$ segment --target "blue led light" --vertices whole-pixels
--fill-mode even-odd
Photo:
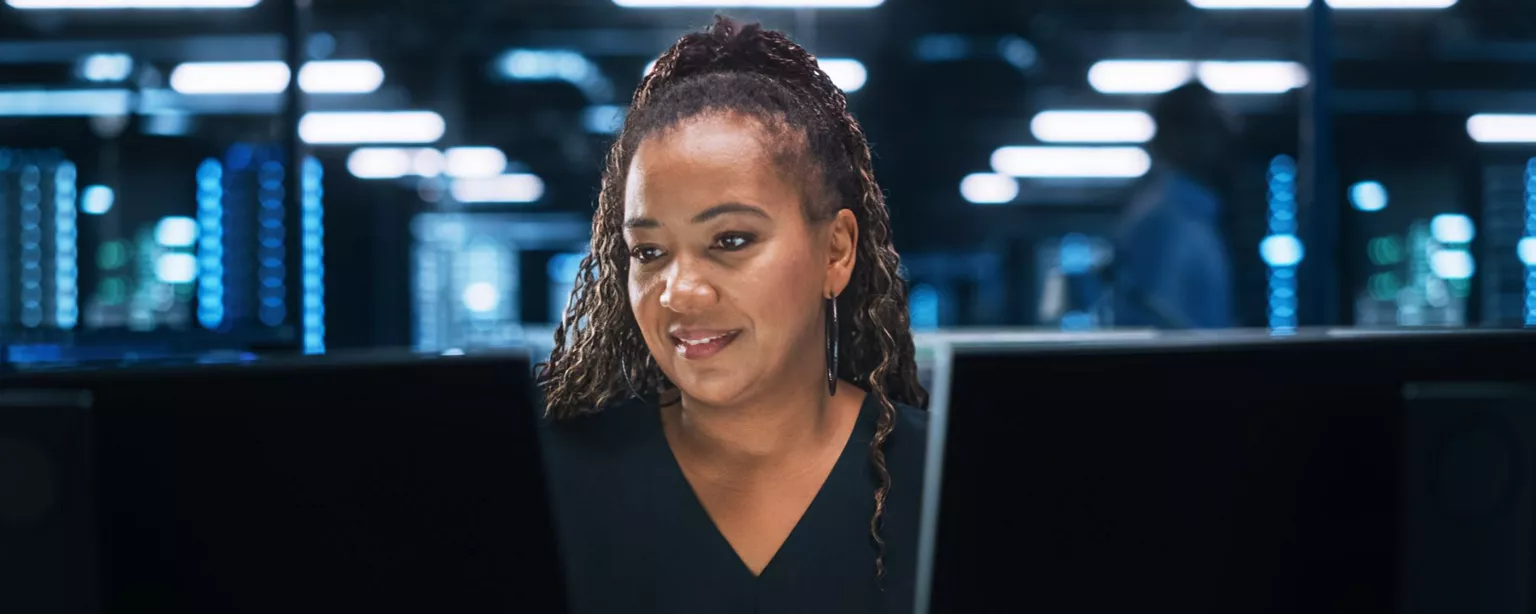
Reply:
[[[1470,252],[1460,249],[1439,249],[1430,254],[1429,264],[1432,273],[1439,278],[1449,280],[1463,280],[1470,279],[1476,271],[1475,261]]]
[[[439,304],[442,281],[438,269],[438,252],[429,245],[418,245],[415,249],[416,264],[414,268],[416,289],[414,293],[417,299],[416,309],[415,348],[421,350],[439,350],[441,342],[437,311]],[[434,224],[431,229],[437,230]]]
[[[42,200],[41,183],[41,171],[36,165],[28,164],[20,172],[20,286],[20,322],[24,327],[33,328],[40,326],[43,320],[42,300],[43,296],[43,253],[41,224],[42,216],[40,205]]]
[[[1525,204],[1526,214],[1526,236],[1518,245],[1517,252],[1526,267],[1526,305],[1524,322],[1526,326],[1536,326],[1536,157],[1528,162],[1525,178],[1526,182]]]
[[[257,174],[258,189],[257,193],[258,293],[259,301],[258,318],[265,325],[275,327],[283,324],[286,317],[285,258],[285,242],[283,221],[284,209],[283,205],[285,168],[277,160],[268,160],[260,164]]]
[[[102,215],[110,211],[115,201],[115,194],[111,187],[100,185],[91,185],[81,191],[81,197],[80,212],[89,215]]]
[[[1269,268],[1268,323],[1272,331],[1283,332],[1294,330],[1297,325],[1297,300],[1296,267],[1305,255],[1304,246],[1296,236],[1296,161],[1289,156],[1281,155],[1272,159],[1267,173],[1269,214],[1268,219],[1269,234],[1260,245],[1260,252]]]
[[[203,161],[198,167],[196,176],[197,194],[197,218],[199,234],[197,251],[198,285],[198,321],[205,329],[216,330],[222,326],[225,318],[224,265],[224,212],[223,165],[216,159],[209,158]]]
[[[55,257],[54,302],[55,323],[60,329],[69,330],[75,328],[79,318],[78,295],[78,237],[76,201],[77,193],[77,169],[73,163],[65,161],[56,166],[54,178],[54,253]]]
[[[621,128],[627,112],[627,108],[615,105],[595,105],[587,108],[583,114],[583,122],[587,132],[595,134],[616,134]]]
[[[1292,234],[1267,236],[1260,244],[1260,256],[1269,267],[1295,267],[1302,261],[1305,251],[1300,241]]]
[[[549,283],[550,293],[549,299],[550,321],[560,322],[568,306],[570,295],[575,281],[580,274],[580,268],[581,262],[588,253],[583,251],[558,254],[552,257],[547,264],[546,271]]]
[[[323,165],[312,156],[305,160],[302,179],[303,189],[301,207],[302,214],[303,286],[303,311],[304,351],[309,354],[325,353],[324,300],[323,189]]]
[[[226,164],[231,171],[247,169],[254,161],[256,152],[252,146],[244,144],[234,144],[226,151]]]
[[[84,80],[92,82],[120,82],[128,79],[134,69],[134,62],[132,57],[123,53],[97,53],[85,57],[79,64],[80,75]]]
[[[936,288],[928,284],[916,284],[912,289],[909,296],[909,307],[911,326],[914,330],[936,330],[939,326],[940,297]]]
[[[919,38],[913,45],[913,51],[920,61],[931,62],[954,61],[965,58],[970,52],[970,42],[964,37],[957,34],[929,34]]]
[[[155,230],[156,242],[162,246],[172,248],[182,248],[191,247],[196,244],[200,226],[199,222],[191,218],[180,216],[169,216],[161,219],[156,225]]]
[[[197,279],[198,271],[198,263],[192,255],[178,252],[167,252],[159,255],[154,262],[155,277],[161,282],[169,284],[184,284],[193,282]]]
[[[1461,244],[1470,243],[1476,236],[1475,226],[1468,216],[1460,214],[1438,214],[1433,217],[1430,224],[1431,236],[1438,242],[1444,244]]]
[[[1061,330],[1072,332],[1088,331],[1094,329],[1094,320],[1091,313],[1080,311],[1068,311],[1061,316]]]
[[[1061,239],[1058,256],[1060,269],[1064,275],[1079,275],[1087,272],[1091,266],[1093,257],[1092,246],[1086,236],[1076,233],[1070,233]]]
[[[580,272],[580,264],[586,255],[584,251],[558,254],[552,257],[547,265],[546,273],[552,282],[570,284],[574,283]]]
[[[564,81],[577,87],[593,102],[608,102],[613,96],[613,85],[600,68],[587,57],[575,51],[553,49],[513,49],[502,55],[496,64],[501,76],[515,80],[528,81]]]
[[[1350,190],[1350,201],[1356,209],[1365,212],[1373,212],[1383,210],[1389,202],[1389,197],[1386,189],[1380,182],[1372,181],[1365,181],[1354,184]]]

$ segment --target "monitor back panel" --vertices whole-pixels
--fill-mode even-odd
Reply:
[[[1414,556],[1415,539],[1405,533],[1407,488],[1431,438],[1416,434],[1404,389],[1426,383],[1472,384],[1467,389],[1521,397],[1536,381],[1536,346],[1527,334],[1506,338],[1464,337],[1196,347],[1097,348],[1056,351],[958,350],[954,361],[931,612],[968,611],[991,603],[1038,611],[1107,611],[1150,608],[1203,612],[1401,611],[1403,560]],[[1452,413],[1477,401],[1452,398],[1440,406]],[[1503,406],[1536,408],[1528,399]]]
[[[339,611],[558,611],[563,601],[558,559],[551,532],[536,436],[527,360],[518,357],[312,361],[248,366],[45,375],[6,384],[53,390],[85,389],[93,396],[103,590],[108,611],[206,612]]]

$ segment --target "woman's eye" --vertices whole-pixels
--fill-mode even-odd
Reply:
[[[736,251],[744,248],[751,244],[754,239],[751,235],[736,233],[731,233],[720,236],[716,241],[716,247],[726,251]]]
[[[662,256],[662,252],[659,248],[652,246],[639,246],[631,249],[631,256],[636,260],[643,263],[652,261]]]

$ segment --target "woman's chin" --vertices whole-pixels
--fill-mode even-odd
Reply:
[[[734,405],[744,397],[747,391],[745,386],[735,378],[710,377],[706,378],[692,378],[688,381],[674,381],[683,395],[691,402],[700,403],[709,406],[722,407]]]

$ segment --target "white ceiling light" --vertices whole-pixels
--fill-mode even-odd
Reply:
[[[1196,78],[1214,92],[1226,94],[1270,94],[1281,93],[1305,86],[1309,81],[1307,69],[1299,63],[1283,61],[1210,61],[1113,59],[1097,62],[1089,69],[1088,80],[1095,90],[1108,94],[1158,94],[1168,92]]]
[[[996,172],[1016,177],[1047,178],[1087,178],[1124,179],[1141,177],[1150,170],[1151,160],[1146,151],[1137,147],[1073,147],[1051,146],[1010,146],[997,149],[991,156],[991,165]]]
[[[1305,67],[1295,62],[1273,61],[1204,61],[1197,65],[1196,72],[1202,83],[1213,92],[1228,94],[1277,94],[1304,87],[1309,83],[1309,77]]]
[[[1476,114],[1467,120],[1467,130],[1470,137],[1481,143],[1536,143],[1536,115],[1528,114]]]
[[[867,71],[864,65],[856,59],[836,58],[818,59],[818,65],[829,77],[838,88],[847,93],[851,93],[857,91],[863,87],[867,80]]]
[[[1363,9],[1419,9],[1430,10],[1445,9],[1456,5],[1458,0],[1327,0],[1328,5],[1333,8],[1342,10]]]
[[[1147,113],[1140,111],[1054,110],[1039,113],[1031,120],[1031,130],[1036,139],[1049,143],[1145,143],[1156,135],[1156,123]]]
[[[482,177],[494,177],[500,175],[506,170],[508,163],[505,154],[495,147],[454,147],[446,150],[446,171],[449,176],[457,178]]]
[[[239,9],[252,7],[259,4],[260,0],[7,0],[7,4],[16,9],[31,10],[81,10],[104,9]]]
[[[173,69],[170,80],[172,89],[182,94],[276,94],[286,90],[290,81],[290,72],[286,63],[278,61],[255,61],[251,62],[192,62],[180,64]],[[377,63],[366,60],[310,61],[300,69],[299,86],[306,92],[316,94],[362,94],[377,91],[385,78],[383,70]]]
[[[366,147],[355,150],[348,156],[347,167],[350,173],[359,179],[393,179],[403,177],[410,174],[412,166],[412,153],[409,149],[397,148]]]
[[[1310,5],[1310,0],[1189,0],[1189,4],[1196,8],[1209,10],[1262,9],[1298,9],[1305,8]]]
[[[270,61],[266,62],[192,62],[180,64],[173,69],[170,78],[171,89],[183,94],[235,94],[280,93],[286,89],[290,79],[290,70],[284,62]]]
[[[429,111],[377,111],[373,112],[308,112],[300,120],[299,130],[301,138],[308,144],[382,144],[405,143],[431,143],[441,139],[446,128],[444,120],[439,114]]]
[[[1447,9],[1457,4],[1457,0],[1327,0],[1327,4],[1332,8],[1342,10],[1360,10],[1375,9],[1379,10],[1406,9]],[[1190,5],[1196,8],[1211,10],[1255,10],[1300,9],[1308,8],[1311,4],[1311,0],[1188,0]]]
[[[441,151],[431,148],[415,149],[411,157],[411,170],[413,174],[422,177],[436,177],[442,174],[446,166],[446,160],[444,155]]]
[[[1189,82],[1194,76],[1194,67],[1192,62],[1180,60],[1105,60],[1097,62],[1089,69],[1088,78],[1090,85],[1097,91],[1108,94],[1151,94],[1167,92]]]
[[[525,173],[511,173],[492,177],[455,179],[450,189],[454,199],[461,203],[534,203],[544,195],[544,182],[536,175]]]
[[[302,90],[309,93],[320,94],[334,93],[341,94],[351,94],[372,93],[381,87],[385,77],[382,67],[375,62],[368,60],[328,60],[326,61],[311,61],[302,66],[299,77],[299,84]]]
[[[979,204],[999,204],[1011,202],[1018,196],[1019,188],[1017,180],[1010,176],[992,173],[972,173],[963,178],[960,185],[961,196],[970,203]]]
[[[134,62],[131,56],[123,53],[99,53],[89,55],[82,59],[79,65],[80,76],[87,81],[94,82],[117,82],[126,80],[132,73]]]
[[[613,0],[617,6],[628,8],[708,8],[712,9],[727,8],[812,8],[829,9],[852,8],[873,8],[881,5],[884,0]]]

